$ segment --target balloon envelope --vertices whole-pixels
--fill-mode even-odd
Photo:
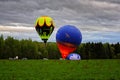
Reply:
[[[75,53],[72,53],[68,55],[66,59],[71,60],[81,60],[81,58],[79,54]]]
[[[54,29],[54,25],[53,20],[51,17],[47,16],[40,16],[42,17],[38,17],[35,23],[35,28],[37,32],[41,38],[44,42],[45,43],[46,43],[52,33]]]
[[[61,57],[65,59],[69,53],[70,53],[76,50],[77,46],[79,46],[82,40],[82,35],[80,31],[79,32],[79,28],[78,30],[75,26],[70,25],[66,25],[62,27],[57,31],[56,37],[56,41],[59,49],[62,55],[63,56]]]

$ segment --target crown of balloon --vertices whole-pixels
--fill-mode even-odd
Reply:
[[[44,27],[42,26],[50,27],[52,27],[50,26],[54,27],[53,19],[51,17],[47,16],[42,16],[38,18],[37,18],[35,26]]]

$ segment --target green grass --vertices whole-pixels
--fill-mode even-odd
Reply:
[[[77,61],[59,60],[0,60],[0,80],[120,80],[120,60],[114,59],[112,60],[85,60]]]

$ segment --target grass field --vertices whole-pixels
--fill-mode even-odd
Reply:
[[[113,60],[85,60],[77,61],[59,60],[0,60],[0,80],[120,80],[120,61],[119,59],[115,59]]]

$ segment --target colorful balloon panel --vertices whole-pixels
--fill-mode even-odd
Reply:
[[[77,46],[79,46],[82,40],[82,35],[80,31],[79,32],[79,28],[78,30],[75,26],[70,25],[66,25],[62,27],[57,31],[56,38],[56,40],[57,44],[62,56],[62,58],[66,58],[68,54],[76,50]]]
[[[57,44],[61,53],[63,59],[64,58],[65,59],[69,53],[74,52],[72,51],[76,50],[76,46],[74,46],[74,45],[69,43],[65,43],[57,42]]]
[[[69,60],[81,60],[81,56],[79,54],[75,53],[70,53],[67,57],[66,59]]]
[[[35,28],[40,37],[44,42],[45,43],[46,43],[53,31],[55,26],[54,27],[53,19],[51,17],[47,16],[40,16],[42,17],[38,17],[35,23]]]

